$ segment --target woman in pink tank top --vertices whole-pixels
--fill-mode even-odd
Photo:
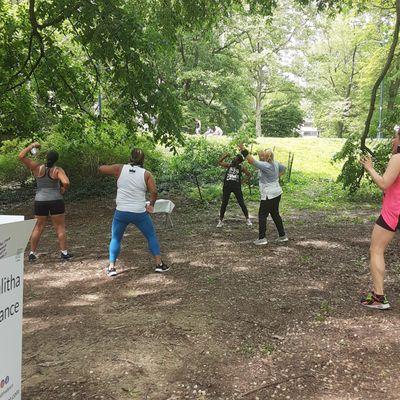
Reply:
[[[397,129],[396,134],[392,141],[392,156],[385,172],[381,177],[375,170],[370,156],[366,156],[362,158],[361,162],[365,169],[371,177],[374,182],[383,192],[383,201],[381,214],[375,224],[372,234],[370,248],[370,268],[373,284],[373,290],[366,294],[361,300],[362,305],[370,308],[381,309],[389,309],[390,305],[384,293],[384,283],[385,265],[384,254],[387,247],[395,235],[396,231],[400,229],[400,129]]]

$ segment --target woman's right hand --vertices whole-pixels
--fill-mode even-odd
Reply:
[[[33,148],[40,148],[41,146],[41,144],[37,142],[35,142],[31,144],[30,147]]]
[[[372,157],[369,155],[365,155],[361,157],[360,162],[362,164],[366,171],[369,171],[374,168],[373,167]]]

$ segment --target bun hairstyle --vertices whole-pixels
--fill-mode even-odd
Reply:
[[[46,155],[46,167],[50,168],[53,167],[58,160],[59,156],[58,152],[51,150]]]
[[[134,148],[131,152],[130,163],[137,166],[143,167],[144,160],[145,156],[143,151],[142,150],[138,148]]]

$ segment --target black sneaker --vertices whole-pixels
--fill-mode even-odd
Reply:
[[[60,259],[65,261],[69,260],[74,256],[70,253],[65,254],[61,253]]]
[[[113,277],[117,276],[117,272],[115,268],[111,267],[107,267],[106,269],[106,273],[108,277]]]
[[[30,262],[34,262],[37,261],[38,257],[33,253],[30,253],[28,257],[28,261]]]
[[[170,269],[167,265],[162,262],[161,264],[156,266],[155,271],[155,272],[160,273],[162,273],[166,272]]]

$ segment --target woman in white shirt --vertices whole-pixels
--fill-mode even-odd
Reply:
[[[257,245],[263,245],[268,243],[266,237],[266,222],[269,214],[270,214],[278,231],[278,242],[287,242],[288,238],[285,232],[282,219],[279,212],[279,205],[283,191],[279,183],[279,178],[285,173],[286,167],[278,162],[274,160],[274,155],[272,150],[270,149],[263,150],[258,153],[260,161],[255,160],[244,147],[242,143],[239,147],[243,156],[247,159],[248,162],[256,167],[259,171],[259,183],[261,199],[260,198],[259,217],[259,238],[253,242]]]

